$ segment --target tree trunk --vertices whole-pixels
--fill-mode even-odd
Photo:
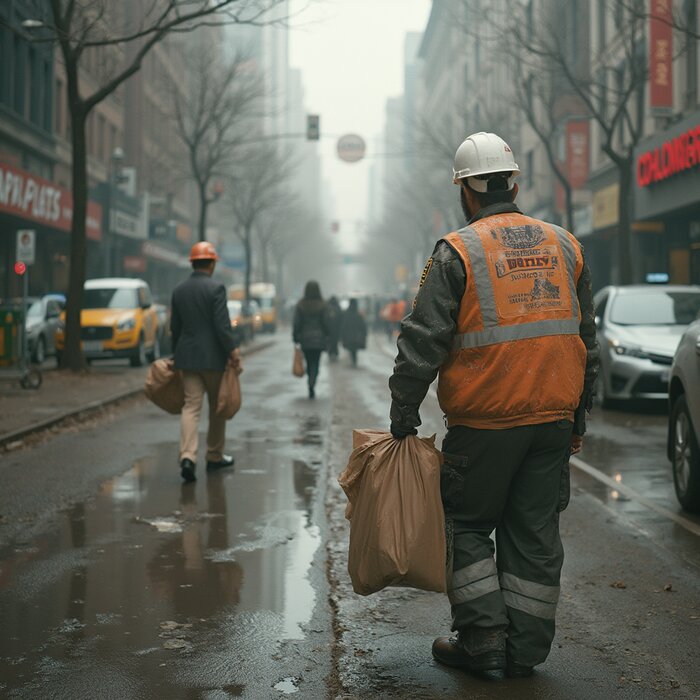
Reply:
[[[262,281],[266,283],[270,283],[269,255],[269,241],[265,240],[261,237],[260,240],[261,267],[262,275]]]
[[[617,162],[619,174],[619,194],[618,203],[619,211],[617,257],[618,267],[618,284],[633,284],[633,272],[631,242],[632,242],[631,231],[632,218],[630,209],[631,203],[632,173],[632,158],[628,157]]]
[[[247,224],[244,226],[244,243],[245,259],[246,263],[244,281],[244,298],[246,302],[250,302],[250,289],[253,258],[252,251],[252,226]]]
[[[198,229],[198,240],[201,242],[206,240],[207,211],[209,202],[207,196],[207,183],[200,183],[199,187],[200,211]]]
[[[69,86],[73,158],[72,175],[73,208],[71,228],[71,242],[68,292],[66,305],[65,342],[61,366],[76,371],[83,371],[85,364],[81,346],[81,314],[86,268],[86,217],[88,193],[86,139],[86,115],[77,94],[77,89],[72,90]],[[74,83],[77,88],[77,75]],[[110,235],[107,230],[103,235]]]

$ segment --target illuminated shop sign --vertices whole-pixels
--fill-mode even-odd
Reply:
[[[642,188],[667,179],[675,175],[700,165],[700,125],[688,130],[658,147],[640,154],[637,160],[637,184]]]

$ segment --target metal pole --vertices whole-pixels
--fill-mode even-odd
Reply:
[[[28,288],[29,266],[27,266],[23,277],[23,313],[21,325],[21,369],[25,369],[28,365],[27,358],[27,337],[26,326],[28,314]]]

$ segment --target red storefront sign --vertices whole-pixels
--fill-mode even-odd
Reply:
[[[575,190],[580,189],[586,185],[589,175],[589,120],[569,120],[566,126],[566,161],[567,178],[571,188]]]
[[[73,200],[71,192],[48,181],[13,166],[0,163],[0,211],[34,222],[64,231],[70,231],[73,211]],[[88,201],[86,224],[88,239],[98,241],[102,239],[102,206],[96,202]]]
[[[700,125],[690,129],[669,141],[664,142],[661,146],[639,154],[637,161],[637,182],[639,187],[643,188],[682,172],[700,165]]]
[[[650,104],[652,109],[663,110],[671,109],[673,105],[673,29],[672,0],[650,0],[650,21],[649,32],[650,42],[649,53],[650,61],[649,72],[650,92]]]

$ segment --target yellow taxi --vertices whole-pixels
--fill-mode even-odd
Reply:
[[[83,354],[87,360],[118,358],[129,358],[131,366],[140,366],[158,358],[160,354],[157,313],[148,284],[144,280],[129,278],[101,278],[87,281],[84,286],[81,316],[81,337]],[[56,349],[59,362],[64,346],[65,311],[56,334]]]

